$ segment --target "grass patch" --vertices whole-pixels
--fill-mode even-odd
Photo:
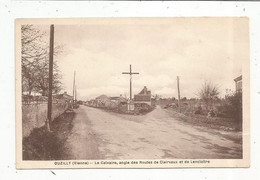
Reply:
[[[28,137],[23,138],[23,160],[58,160],[64,157],[64,153],[66,153],[64,150],[64,143],[67,139],[70,133],[73,126],[72,123],[73,117],[74,119],[75,113],[73,112],[65,112],[54,120],[51,124],[51,132],[46,131],[45,127],[37,128],[34,129]]]

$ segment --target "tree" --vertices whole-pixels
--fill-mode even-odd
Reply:
[[[232,94],[230,92],[227,96],[226,94],[225,100],[226,100],[225,110],[228,116],[229,116],[237,120],[238,121],[242,122],[242,94],[241,92],[237,92]]]
[[[202,85],[198,92],[198,94],[197,94],[201,100],[205,103],[206,110],[210,109],[209,108],[209,107],[212,108],[213,102],[213,101],[217,99],[219,94],[219,90],[218,86],[213,84],[213,83],[206,81],[202,84]]]
[[[37,60],[34,60],[39,56],[40,46],[39,48],[40,39],[41,39],[43,35],[40,31],[36,29],[31,25],[25,25],[21,26],[21,48],[22,68],[22,88],[23,92],[28,92],[29,95],[31,95],[31,92],[34,90],[36,81],[35,77]]]
[[[35,89],[39,94],[40,92],[43,96],[47,96],[48,92],[49,78],[49,61],[48,57],[46,57],[43,59],[38,61],[37,72],[38,73],[35,79],[36,79],[37,82],[35,84]],[[61,77],[60,72],[58,69],[57,61],[54,61],[53,64],[53,93],[56,94],[62,89]],[[60,52],[57,50],[57,46],[55,50],[54,48],[55,53],[54,55]]]
[[[183,101],[186,101],[187,99],[188,98],[184,97],[180,99]]]
[[[32,92],[40,93],[43,95],[47,95],[48,87],[48,76],[49,68],[48,70],[49,62],[49,45],[48,41],[46,37],[46,33],[41,31],[32,25],[22,25],[21,30],[21,38],[22,50],[21,54],[22,58],[22,89],[23,93],[28,93],[30,96]],[[53,73],[54,71],[53,82],[53,92],[57,93],[62,89],[61,82],[61,76],[58,70],[58,66],[56,61],[54,61],[54,68]],[[54,56],[56,56],[62,52],[62,47],[58,45],[55,45],[54,50]]]
[[[152,97],[157,101],[161,98],[161,95],[156,94]]]

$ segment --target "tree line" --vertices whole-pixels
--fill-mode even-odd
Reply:
[[[36,27],[32,25],[21,25],[21,57],[22,65],[21,63],[22,69],[22,94],[32,95],[32,93],[40,94],[43,96],[47,96],[48,92],[48,87],[49,79],[48,75],[49,71],[49,44],[48,40],[47,33],[41,31]],[[58,68],[57,61],[55,61],[55,57],[56,57],[62,53],[62,46],[55,44],[54,47],[54,53],[53,76],[53,94],[58,93],[62,88],[61,78],[61,74]]]

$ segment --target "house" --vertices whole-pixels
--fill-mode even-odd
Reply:
[[[120,96],[112,97],[108,98],[110,99],[110,101],[118,103],[127,103],[127,99],[125,98],[121,95]]]
[[[106,102],[109,101],[109,97],[105,95],[101,95],[96,98],[95,99],[95,104],[96,106],[94,107],[105,107],[106,106]]]
[[[134,103],[135,105],[140,104],[146,104],[150,106],[151,106],[151,91],[148,90],[146,86],[144,86],[144,87],[138,94],[134,95]]]
[[[66,91],[62,94],[54,95],[55,98],[60,99],[73,100],[73,96],[68,95]]]
[[[236,91],[238,93],[242,93],[242,75],[234,79],[235,83]]]
[[[123,95],[113,97],[109,97],[105,95],[101,95],[97,97],[96,98],[91,100],[87,102],[87,105],[94,107],[100,108],[111,109],[109,110],[120,111],[126,111],[127,105],[127,99],[123,97],[121,96]]]

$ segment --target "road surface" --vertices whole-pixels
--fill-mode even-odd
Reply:
[[[236,141],[229,137],[229,133],[233,136],[235,132],[230,132],[224,134],[208,128],[194,127],[191,125],[180,121],[169,115],[167,111],[158,107],[153,111],[145,115],[131,115],[119,114],[85,106],[81,106],[76,110],[76,115],[73,121],[73,128],[71,134],[66,143],[66,149],[70,155],[68,159],[141,159],[166,159],[185,158],[214,159],[225,158],[229,159],[236,158],[242,158],[242,145]]]

